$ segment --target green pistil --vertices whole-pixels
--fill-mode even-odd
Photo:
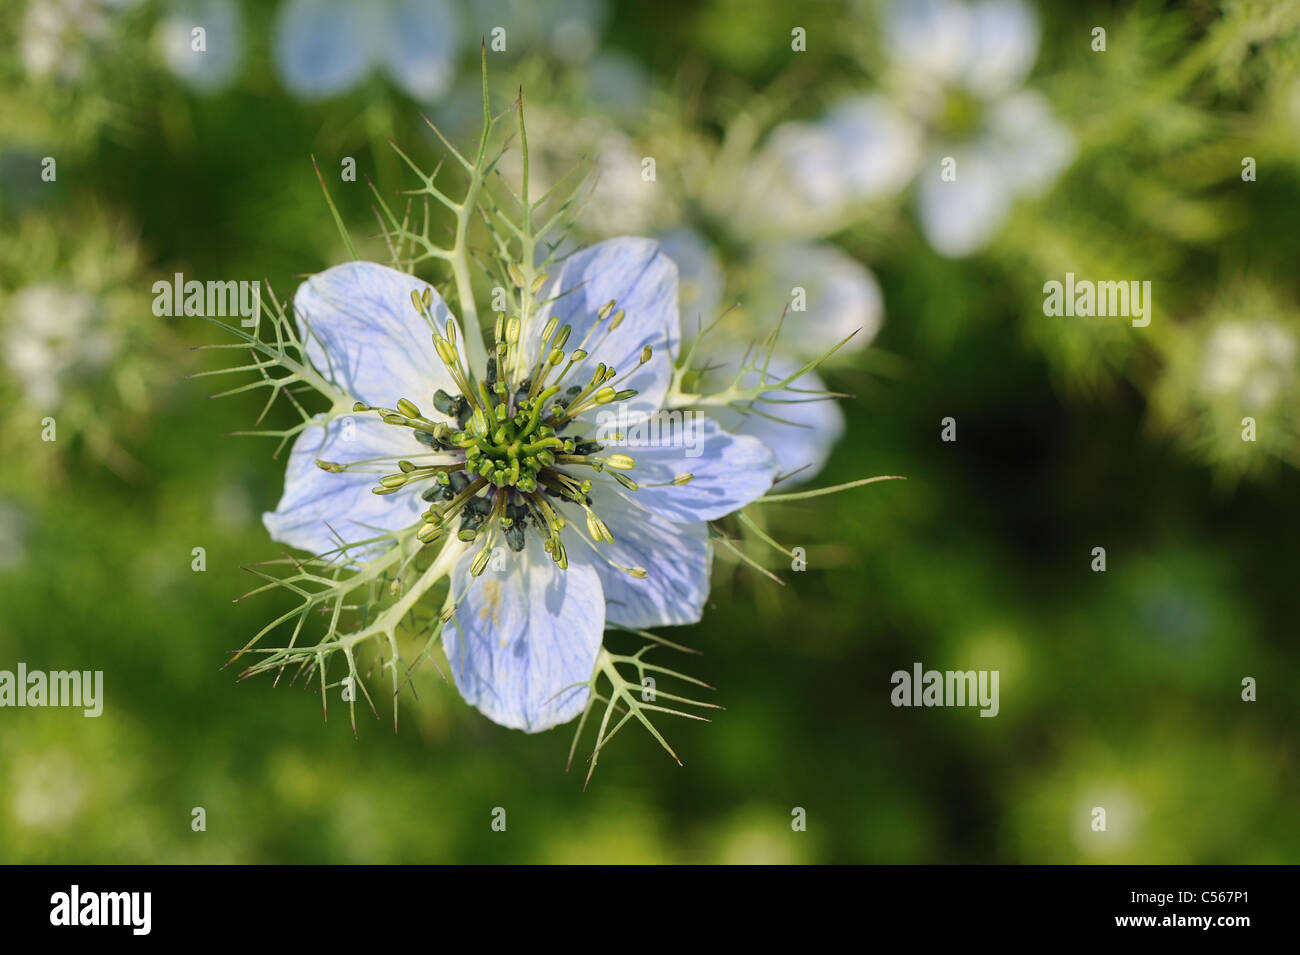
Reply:
[[[602,341],[626,316],[612,301],[601,308],[596,321],[578,346],[565,353],[573,330],[553,317],[544,329],[538,354],[527,377],[519,379],[520,318],[497,315],[494,346],[483,379],[476,379],[462,363],[456,347],[458,331],[453,322],[434,335],[435,350],[461,394],[434,393],[433,406],[447,421],[427,418],[416,403],[404,397],[391,409],[356,403],[354,411],[374,411],[388,425],[410,428],[421,445],[451,461],[431,466],[400,459],[397,472],[380,476],[374,494],[393,494],[417,482],[427,482],[421,496],[430,503],[415,534],[426,545],[453,534],[463,541],[483,541],[470,567],[476,577],[485,571],[492,551],[502,538],[512,551],[523,551],[528,526],[542,535],[546,552],[562,570],[569,564],[562,535],[567,523],[554,504],[562,500],[583,510],[592,547],[613,541],[613,534],[591,507],[592,480],[570,473],[579,467],[608,474],[630,491],[638,485],[621,472],[635,466],[633,459],[623,454],[598,455],[603,446],[579,435],[562,433],[584,412],[636,396],[635,389],[617,389],[616,369],[598,363],[586,385],[564,385],[571,369],[588,357],[587,345],[599,327]],[[348,471],[350,466],[319,460],[319,467],[334,474]],[[414,307],[427,312],[428,302],[413,295]],[[653,352],[647,345],[636,367],[646,364]],[[635,576],[644,570],[619,567]]]

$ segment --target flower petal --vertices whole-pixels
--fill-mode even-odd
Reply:
[[[397,458],[415,456],[424,450],[407,429],[386,425],[374,416],[358,414],[335,419],[324,426],[317,423],[306,428],[296,439],[288,462],[283,495],[275,511],[263,514],[263,521],[272,539],[315,554],[335,551],[344,542],[352,544],[413,525],[426,505],[413,489],[387,495],[372,494],[379,474],[394,472]],[[390,458],[388,463],[377,462],[361,471],[329,473],[316,466],[316,459],[346,463],[374,458]],[[373,548],[349,551],[349,557],[358,557]]]
[[[965,70],[964,81],[973,91],[987,98],[996,97],[1020,86],[1028,75],[1037,56],[1040,31],[1035,9],[1020,0],[982,0],[971,7],[973,18],[973,46]]]
[[[795,475],[781,483],[780,488],[788,488],[812,479],[822,470],[834,446],[844,434],[844,416],[836,401],[828,398],[819,399],[817,393],[826,391],[825,383],[815,371],[808,371],[791,383],[793,387],[764,393],[770,401],[757,403],[755,412],[745,415],[728,408],[717,415],[719,422],[732,433],[752,436],[763,442],[774,454],[781,474]],[[802,366],[787,357],[775,356],[767,366],[767,381],[779,381]],[[757,383],[757,372],[752,372],[741,384]],[[739,354],[731,368],[738,367]]]
[[[324,374],[338,383],[350,396],[373,406],[392,407],[403,396],[415,402],[427,416],[433,417],[431,395],[440,388],[453,395],[459,392],[436,353],[429,325],[412,305],[411,294],[429,288],[429,283],[410,275],[375,263],[351,262],[322,271],[300,285],[293,305],[311,362]],[[451,314],[436,291],[432,291],[431,312],[441,331]]]
[[[956,161],[957,175],[954,181],[942,181],[939,174],[940,162],[936,155],[929,172],[920,177],[918,185],[919,218],[927,240],[936,251],[947,257],[963,257],[978,251],[991,240],[1005,219],[1011,205],[1011,189],[996,160],[980,147],[966,150],[953,150],[952,155]]]
[[[836,140],[841,179],[845,189],[855,201],[898,193],[915,173],[920,157],[922,133],[916,124],[881,95],[873,94],[852,97],[837,104],[827,115],[825,125]]]
[[[456,685],[464,699],[498,724],[534,733],[567,722],[582,712],[589,695],[588,685],[601,643],[606,611],[600,581],[593,567],[576,563],[561,571],[544,551],[541,536],[529,532],[524,551],[516,553],[502,547],[479,579],[470,576],[471,557],[462,558],[451,575],[453,591],[459,601],[455,615],[443,629],[443,643]]]
[[[721,305],[725,283],[725,275],[714,248],[704,236],[690,228],[678,228],[658,235],[663,252],[672,259],[678,270],[679,307],[683,317],[682,325],[685,338],[689,340],[698,329],[713,323]]]
[[[607,452],[617,450],[634,458],[635,466],[626,473],[640,485],[636,492],[617,492],[631,497],[658,518],[681,522],[698,522],[723,517],[763,495],[770,487],[779,467],[771,452],[755,437],[728,434],[715,420],[693,411],[661,413],[617,426],[624,436],[622,441],[608,440],[609,431],[596,432]],[[694,477],[680,485],[671,484],[676,476],[690,474]]]
[[[873,273],[832,243],[790,242],[764,246],[755,258],[755,272],[761,277],[754,298],[747,303],[746,313],[754,317],[762,327],[775,324],[777,317],[786,312],[778,344],[806,359],[819,358],[851,334],[837,357],[866,347],[876,336],[883,318],[883,297]],[[803,289],[806,296],[803,311],[787,310],[794,287]]]
[[[454,79],[457,47],[460,37],[455,11],[443,0],[391,0],[384,47],[387,69],[397,85],[413,98],[422,102],[429,102],[446,92]]]
[[[279,12],[275,34],[275,61],[286,87],[295,95],[305,99],[321,99],[341,93],[356,85],[369,71],[373,58],[372,28],[370,15],[362,9],[337,0],[290,0]]]
[[[1001,100],[991,108],[985,138],[1003,170],[1013,191],[1018,195],[1036,196],[1046,191],[1074,158],[1076,148],[1073,134],[1068,128],[1056,120],[1046,97],[1034,90],[1023,90]]]
[[[610,484],[597,482],[589,495],[596,514],[605,522],[615,540],[597,544],[598,551],[585,540],[585,513],[572,504],[562,507],[575,535],[581,534],[583,542],[567,546],[571,568],[576,562],[591,565],[600,578],[604,593],[607,621],[625,626],[643,628],[699,622],[709,593],[710,550],[706,523],[681,523],[659,520],[637,502],[635,494],[624,497]],[[639,567],[645,570],[645,578],[636,578],[618,567]]]
[[[526,331],[525,356],[535,359],[543,345],[541,336],[548,318],[553,315],[573,327],[566,348],[583,347],[589,356],[570,371],[564,385],[587,384],[600,362],[616,369],[621,379],[616,388],[638,390],[638,396],[621,403],[631,411],[650,412],[660,407],[672,377],[672,362],[680,342],[680,329],[677,306],[678,279],[676,266],[652,239],[627,237],[605,240],[566,259],[547,291],[547,297],[562,296],[540,311]],[[617,329],[610,331],[612,316],[597,322],[598,311],[610,300],[616,301],[615,312],[622,309],[627,313]],[[638,368],[642,351],[647,344],[654,350],[650,361]]]

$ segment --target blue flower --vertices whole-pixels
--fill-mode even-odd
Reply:
[[[307,100],[322,99],[348,92],[375,69],[383,69],[399,88],[418,101],[430,102],[446,91],[453,81],[460,30],[454,8],[445,0],[368,0],[364,3],[353,3],[348,0],[289,0],[279,13],[275,38],[275,61],[284,82],[294,95]]]
[[[499,724],[532,732],[567,722],[583,710],[606,623],[639,628],[697,622],[708,594],[710,555],[708,524],[765,494],[779,470],[771,452],[755,437],[729,434],[714,420],[664,408],[680,343],[676,268],[652,240],[619,237],[569,256],[541,293],[542,306],[532,317],[497,319],[494,351],[480,367],[471,367],[468,343],[444,302],[422,279],[364,261],[337,266],[307,280],[295,296],[295,311],[310,362],[358,403],[355,415],[322,416],[299,436],[291,453],[283,499],[264,521],[274,539],[318,554],[361,541],[349,554],[359,560],[387,536],[410,528],[452,566],[443,641],[456,685],[465,699]],[[657,437],[639,443],[630,436],[645,432]]]

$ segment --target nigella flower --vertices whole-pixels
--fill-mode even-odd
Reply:
[[[279,13],[275,37],[275,63],[286,85],[293,94],[309,101],[347,93],[375,69],[382,69],[408,96],[426,103],[445,93],[453,81],[460,33],[457,16],[447,0],[367,0],[362,4],[343,0],[288,0]]]
[[[786,123],[770,137],[756,188],[771,197],[766,203],[768,217],[822,229],[856,206],[895,193],[916,177],[919,220],[928,242],[941,254],[955,258],[976,252],[992,239],[1018,198],[1044,193],[1074,157],[1074,136],[1056,120],[1044,96],[1022,86],[1036,58],[1040,30],[1033,8],[1018,0],[909,0],[888,5],[883,18],[884,91],[844,98],[816,123]],[[955,176],[940,175],[948,158]]]
[[[490,355],[476,362],[474,346],[435,290],[409,274],[362,261],[332,268],[303,283],[293,301],[310,362],[357,402],[352,416],[322,417],[300,434],[290,456],[283,499],[264,522],[275,539],[318,554],[343,548],[347,559],[362,561],[389,535],[415,527],[415,537],[438,552],[434,567],[451,573],[443,643],[455,683],[464,698],[496,722],[532,732],[564,723],[582,712],[606,623],[639,628],[698,621],[709,587],[709,522],[763,496],[779,469],[770,452],[756,437],[729,434],[715,421],[690,414],[663,415],[680,341],[676,268],[651,240],[619,237],[567,257],[553,279],[538,279],[542,304],[533,315],[497,318]],[[664,420],[660,441],[633,447],[623,440],[638,424]]]
[[[214,93],[228,86],[235,78],[241,59],[243,22],[240,7],[231,0],[185,0],[170,8],[158,25],[156,39],[167,67],[186,85],[200,92]],[[196,51],[193,30],[201,27],[204,31],[203,49]]]

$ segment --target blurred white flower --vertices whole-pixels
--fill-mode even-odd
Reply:
[[[345,93],[376,69],[383,70],[399,88],[416,100],[428,102],[446,92],[454,80],[461,31],[455,10],[447,0],[367,0],[366,4],[336,0],[290,0],[280,9],[275,32],[275,63],[288,89],[296,96],[313,101]]]
[[[107,34],[108,24],[103,3],[98,0],[34,0],[27,8],[19,40],[19,53],[25,69],[32,77],[76,80],[84,71],[87,42],[101,39]]]
[[[243,22],[239,7],[231,0],[184,0],[169,9],[159,24],[155,38],[166,66],[189,87],[204,92],[213,92],[225,87],[233,80],[241,60]],[[194,32],[198,27],[204,31],[201,49],[195,49],[196,39]]]
[[[1235,398],[1243,410],[1262,410],[1271,405],[1297,378],[1297,339],[1290,331],[1276,323],[1232,321],[1217,325],[1206,342],[1201,380],[1201,387],[1207,395],[1218,397],[1226,396]]]
[[[491,44],[497,30],[504,29],[505,50],[497,51],[506,55],[526,51],[536,52],[543,45],[557,60],[573,64],[586,63],[596,54],[608,14],[605,0],[474,0],[468,6],[476,37],[483,36]]]
[[[4,361],[21,388],[28,403],[38,410],[54,410],[60,402],[63,385],[75,375],[103,367],[112,355],[112,339],[109,333],[97,325],[100,309],[96,299],[78,290],[53,284],[41,284],[23,288],[14,295],[9,304],[9,324],[4,330]]]
[[[842,100],[816,123],[786,123],[774,130],[752,171],[764,215],[807,235],[831,231],[861,203],[895,194],[920,172],[918,194],[919,218],[928,242],[941,254],[957,258],[978,251],[997,233],[1016,199],[1045,192],[1074,157],[1074,137],[1055,117],[1042,94],[1020,88],[1036,57],[1040,29],[1033,8],[1019,0],[910,0],[889,5],[882,22],[887,63],[884,94],[865,94]],[[952,179],[941,177],[945,158],[956,160]]]
[[[865,348],[878,333],[883,317],[883,298],[873,273],[833,244],[809,242],[792,242],[763,245],[756,253],[754,268],[758,279],[744,311],[757,330],[770,327],[785,312],[781,337],[789,353],[804,360],[821,356],[846,337],[857,332],[844,347],[850,351]]]

